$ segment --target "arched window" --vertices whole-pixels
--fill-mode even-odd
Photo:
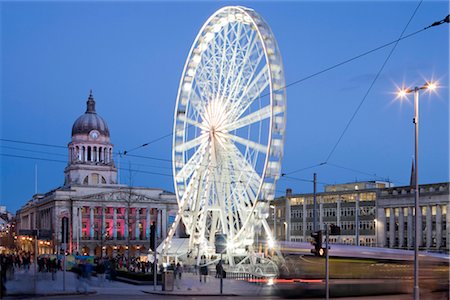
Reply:
[[[99,147],[98,152],[99,150],[99,161],[101,162],[105,161],[104,160],[102,156],[103,152],[102,150],[102,147]]]
[[[91,180],[92,184],[97,184],[101,183],[99,181],[99,176],[100,178],[99,174],[95,173],[92,173],[91,176]]]
[[[86,176],[83,181],[83,184],[88,185],[89,183],[89,181],[87,180],[89,180],[88,177],[89,176]]]

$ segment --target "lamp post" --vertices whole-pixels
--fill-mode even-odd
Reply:
[[[420,230],[418,228],[419,223],[418,214],[420,208],[419,205],[419,184],[418,175],[419,167],[418,169],[419,141],[419,90],[428,90],[432,91],[436,88],[436,84],[432,82],[426,82],[425,84],[419,87],[415,87],[411,89],[403,89],[398,92],[398,97],[404,97],[410,93],[414,93],[414,116],[413,121],[415,129],[415,172],[414,176],[415,184],[415,212],[414,216],[415,220],[415,226],[414,231],[415,231],[414,254],[414,299],[419,300],[420,297],[419,292],[419,261],[418,254],[419,248]]]

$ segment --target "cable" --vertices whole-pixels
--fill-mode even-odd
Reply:
[[[8,146],[2,145],[0,145],[1,148],[5,148],[7,149],[23,151],[37,153],[51,155],[67,157],[67,154],[53,153],[42,151],[33,150],[21,148]]]
[[[280,176],[284,176],[288,175],[302,171],[310,169],[317,167],[322,166],[326,164],[326,162],[321,162],[323,163],[319,163],[308,167],[300,168],[290,172],[280,174],[282,175]]]
[[[370,176],[381,179],[382,180],[386,180],[386,178],[385,177],[381,177],[375,174],[373,174],[366,172],[354,169],[348,167],[342,166],[335,164],[331,163],[327,163],[327,165],[338,168],[343,169],[357,173],[359,173],[365,175]]]
[[[417,6],[409,20],[400,35],[396,42],[383,63],[366,92],[353,114],[344,129],[340,136],[324,162],[328,162],[331,157],[347,131],[366,99],[380,75],[396,48],[404,33],[408,27],[420,6],[423,0],[421,0]],[[425,28],[420,31],[426,30],[428,28]]]
[[[289,176],[284,175],[286,176],[283,176],[279,179],[284,178],[297,181],[312,183],[314,182],[314,180],[298,178]],[[316,181],[316,183],[323,185],[329,185],[330,183]]]
[[[156,160],[161,161],[168,162],[172,163],[172,160],[171,159],[155,158],[157,157],[144,156],[138,155],[129,154],[125,155],[128,157],[143,158],[143,159]]]
[[[67,161],[57,160],[51,159],[41,158],[26,156],[16,155],[0,153],[1,156],[11,157],[18,158],[29,159],[38,160],[54,162],[65,163],[67,163]]]
[[[395,44],[402,40],[406,39],[415,35],[431,27],[431,26],[424,28],[405,36],[398,39],[390,42],[368,51],[346,60],[329,67],[315,73],[309,75],[298,80],[292,82],[278,89],[273,91],[280,91],[284,89],[300,83],[307,80],[326,72],[334,69],[345,64],[360,58],[377,51],[382,49],[393,44]],[[147,146],[151,144],[173,135],[172,131],[171,133],[166,134],[150,141],[139,146],[133,148],[129,150],[125,150],[122,154],[126,155],[130,152]],[[259,96],[260,99],[271,94],[270,93]]]
[[[145,147],[151,144],[161,140],[165,138],[173,135],[172,131],[171,133],[166,134],[148,142],[136,147],[129,150],[126,150],[122,153],[125,155],[127,155],[129,152],[134,151],[143,147]]]
[[[65,146],[56,145],[40,143],[30,142],[16,140],[6,139],[0,138],[1,141],[3,141],[15,143],[27,144],[34,145],[50,147],[58,148],[62,148],[67,149],[67,147]]]

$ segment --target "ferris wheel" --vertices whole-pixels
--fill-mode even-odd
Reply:
[[[189,250],[198,250],[197,254],[214,253],[214,239],[217,232],[226,235],[228,253],[240,253],[253,245],[255,234],[263,229],[272,236],[266,221],[269,213],[269,201],[274,199],[276,181],[280,176],[284,142],[286,111],[285,81],[281,56],[274,36],[267,24],[253,9],[237,6],[228,6],[217,10],[203,25],[192,46],[183,71],[179,87],[174,117],[172,158],[175,190],[179,208],[179,212],[164,244],[164,249],[170,248],[170,241],[181,219],[189,236]]]

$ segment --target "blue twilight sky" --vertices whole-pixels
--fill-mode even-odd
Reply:
[[[347,2],[265,1],[156,2],[150,1],[124,2],[15,2],[2,1],[1,6],[1,139],[0,143],[1,181],[0,204],[13,212],[31,198],[35,191],[35,170],[37,166],[37,192],[44,193],[63,184],[63,174],[72,124],[84,112],[89,90],[93,89],[98,113],[107,121],[116,151],[128,150],[171,133],[175,103],[181,73],[191,45],[206,19],[224,5],[243,5],[255,9],[268,23],[276,37],[283,57],[287,85],[291,83],[397,39],[404,29],[420,1],[351,1]],[[290,176],[279,180],[276,194],[281,195],[290,186],[295,193],[312,192],[312,173],[317,172],[320,192],[325,184],[342,183],[357,180],[390,179],[396,186],[409,184],[414,139],[412,96],[409,102],[395,101],[393,92],[401,83],[421,85],[428,78],[439,79],[441,87],[437,95],[423,95],[420,99],[420,183],[449,181],[449,25],[444,24],[421,32],[399,43],[337,147],[330,153],[390,52],[392,45],[289,87],[287,91],[287,130],[282,170]],[[131,153],[156,159],[126,157],[120,158],[121,183],[174,190],[171,175],[171,137],[166,137]],[[403,35],[408,35],[444,18],[449,12],[448,1],[430,1],[424,0]],[[296,170],[326,162],[327,164],[291,173]],[[41,146],[28,143],[50,144],[60,147]],[[22,141],[27,143],[17,143],[5,140]]]

